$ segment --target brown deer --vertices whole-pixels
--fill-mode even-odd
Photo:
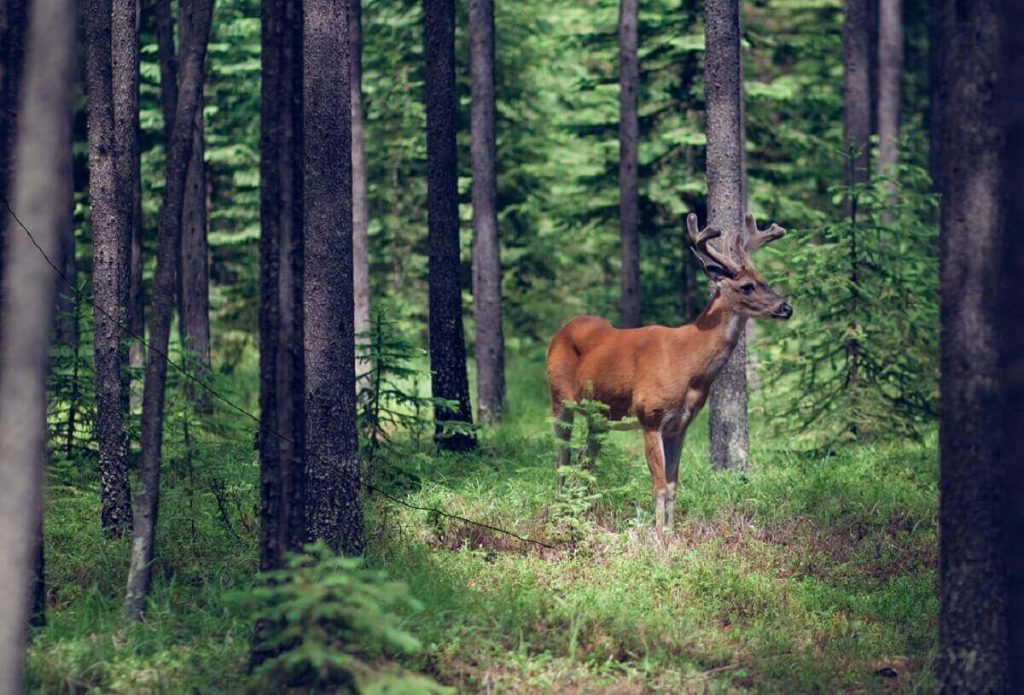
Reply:
[[[665,529],[671,531],[680,457],[687,428],[706,400],[711,386],[734,349],[750,316],[788,320],[794,311],[764,280],[751,263],[751,254],[760,246],[784,236],[787,230],[773,223],[767,230],[758,230],[753,215],[745,215],[745,232],[728,236],[732,243],[718,251],[710,242],[723,235],[717,228],[698,229],[696,215],[691,213],[686,220],[693,250],[713,285],[713,297],[695,322],[675,328],[654,325],[630,329],[615,329],[607,320],[589,315],[573,318],[554,334],[547,351],[547,374],[558,442],[557,467],[568,465],[574,411],[566,404],[588,399],[606,404],[611,422],[632,416],[643,433],[645,456],[652,477],[655,506],[655,527],[660,535]]]

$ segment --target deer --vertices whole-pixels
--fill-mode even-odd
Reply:
[[[756,249],[787,234],[784,228],[774,223],[760,231],[752,214],[745,214],[745,233],[730,234],[720,249],[710,242],[723,237],[720,230],[709,226],[699,231],[696,214],[688,214],[687,229],[693,251],[711,284],[711,299],[695,321],[678,327],[652,325],[635,328],[614,328],[610,322],[597,316],[576,316],[556,331],[548,346],[546,367],[557,447],[556,470],[568,465],[575,404],[586,399],[604,404],[610,429],[642,429],[646,462],[652,479],[655,508],[655,530],[659,537],[672,530],[680,458],[687,429],[704,404],[713,383],[727,362],[751,318],[790,319],[794,309],[768,285],[750,261]],[[596,449],[587,453],[596,458]]]

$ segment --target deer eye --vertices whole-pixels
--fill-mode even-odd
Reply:
[[[752,283],[747,283],[742,286],[741,289],[744,294],[749,294],[753,293],[755,289],[755,285]]]

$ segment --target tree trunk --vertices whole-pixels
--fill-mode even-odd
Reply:
[[[174,38],[174,23],[170,0],[154,0],[153,11],[156,21],[156,29],[158,49],[158,60],[160,72],[160,91],[162,110],[164,118],[164,129],[166,141],[170,141],[174,123],[174,116],[177,110],[177,82],[178,64]]]
[[[356,427],[352,235],[351,70],[349,49],[347,5],[329,0],[306,0],[303,10],[304,196],[304,334],[306,377],[306,516],[308,537],[325,541],[333,550],[354,556],[362,553],[365,543],[361,502]]]
[[[1021,464],[1003,459],[1001,412],[1006,413],[999,347],[1007,315],[999,267],[1005,256],[1001,158],[1004,142],[999,115],[1001,3],[991,0],[966,3],[956,0],[944,0],[942,16],[943,46],[941,177],[941,324],[940,493],[940,611],[937,679],[945,692],[1009,692],[1008,613],[1010,606],[1006,583],[1004,502],[1007,481],[1004,468]]]
[[[166,183],[159,221],[157,263],[153,285],[153,304],[151,314],[150,345],[146,368],[143,397],[142,456],[139,472],[139,488],[124,614],[126,620],[136,620],[141,617],[150,588],[153,551],[158,509],[164,396],[166,383],[167,353],[174,300],[176,258],[181,236],[182,215],[187,169],[193,143],[192,126],[202,89],[205,59],[214,0],[183,0],[183,16],[190,16],[189,42],[182,42],[179,91],[173,131],[168,147]]]
[[[451,450],[469,450],[476,446],[475,437],[464,434],[444,436],[443,421],[472,422],[467,373],[462,311],[457,177],[455,67],[454,45],[455,11],[453,0],[424,0],[426,79],[427,155],[428,160],[429,334],[433,397],[455,402],[454,409],[439,403],[435,407],[435,441],[439,448]]]
[[[502,319],[502,274],[500,258],[500,238],[497,217],[494,55],[495,39],[493,0],[470,0],[471,152],[473,172],[472,196],[474,237],[473,244],[473,285],[478,418],[486,423],[500,421],[505,405],[504,342]]]
[[[57,290],[58,294],[57,306],[56,337],[57,341],[64,345],[71,346],[77,351],[79,337],[78,294],[60,281]],[[64,278],[73,286],[77,288],[77,279],[78,269],[77,265],[73,207],[73,203],[66,211],[59,233],[60,237],[60,265]],[[69,186],[73,189],[73,158],[69,157],[65,165],[67,169],[66,180]],[[73,190],[69,189],[61,199],[73,199]]]
[[[878,63],[878,111],[877,115],[879,146],[877,169],[880,174],[896,175],[894,169],[898,162],[899,150],[898,143],[900,128],[901,85],[903,69],[903,45],[902,0],[879,0]]]
[[[125,161],[125,152],[130,136],[120,131],[125,121],[114,119],[118,116],[115,99],[120,103],[126,91],[127,72],[119,68],[115,85],[112,63],[112,26],[113,8],[111,0],[88,0],[86,11],[86,81],[89,108],[88,123],[91,216],[93,233],[94,353],[101,480],[101,523],[107,535],[122,536],[133,522],[127,468],[127,441],[125,429],[127,390],[124,367],[127,360],[127,347],[124,329],[127,325],[128,259],[130,224],[128,200],[124,190],[131,180],[117,168]],[[119,40],[124,37],[120,3],[116,24]]]
[[[1009,692],[1024,692],[1024,661],[1019,656],[1024,653],[1024,468],[1020,464],[1024,459],[1024,322],[1004,319],[1003,330],[1004,335],[1002,377],[1007,396],[1003,427],[1007,437],[1003,461],[1008,474],[1007,517],[1008,526],[1003,535],[1006,542],[1004,553],[1008,559],[1009,633],[1008,653],[1018,658],[1010,658]],[[1024,274],[1024,237],[1019,233],[1024,221],[1024,37],[1021,32],[1004,30],[1002,47],[1004,98],[1006,120],[1003,198],[1007,207],[1003,235],[1008,244],[1003,280],[1002,295],[1008,304],[1002,314],[1005,318],[1024,316],[1024,295],[1016,290]],[[1014,0],[1004,5],[1003,27],[1020,27],[1024,21],[1024,1]]]
[[[867,0],[846,0],[843,29],[844,80],[844,146],[847,157],[845,180],[846,185],[864,184],[868,181],[870,164],[871,93],[870,84],[870,27]],[[849,203],[851,217],[856,214],[856,200],[852,197]]]
[[[209,379],[211,367],[209,305],[209,269],[208,265],[206,171],[204,159],[204,127],[202,110],[203,99],[201,94],[194,121],[192,153],[188,168],[183,212],[180,278],[180,337],[186,356],[184,363],[189,371],[205,381]],[[197,412],[207,414],[212,412],[212,402],[206,390],[189,383],[186,389],[190,400]]]
[[[301,268],[296,272],[294,259],[301,256],[301,243],[296,244],[295,229],[301,233],[301,215],[296,215],[295,180],[301,173],[296,165],[300,139],[295,137],[296,102],[297,82],[293,78],[294,69],[302,67],[295,47],[302,31],[298,5],[280,0],[265,0],[262,11],[262,48],[261,221],[261,304],[260,319],[261,411],[260,440],[262,503],[261,570],[281,568],[284,554],[300,550],[305,539],[304,472],[301,444],[305,435],[302,423],[301,339],[295,347],[295,305],[301,302],[301,291],[296,291],[295,275],[301,279]],[[296,245],[299,253],[291,253]]]
[[[23,66],[24,43],[27,26],[27,0],[0,0],[0,200],[9,201],[10,176],[14,165],[13,158],[19,87]],[[0,275],[3,270],[4,236],[7,213],[4,209],[0,214]],[[4,285],[0,281],[0,295]]]
[[[708,223],[730,236],[743,233],[744,202],[742,79],[738,0],[707,0],[706,5],[705,96],[706,104],[708,202]],[[745,337],[741,337],[730,358],[712,386],[710,401],[710,453],[714,468],[746,469],[749,458]],[[732,242],[726,239],[723,246]]]
[[[37,0],[32,4],[20,107],[14,160],[18,162],[12,178],[10,205],[25,226],[24,230],[5,214],[7,240],[3,321],[0,325],[0,479],[0,545],[5,551],[0,573],[0,695],[12,695],[24,691],[23,669],[32,580],[38,557],[37,541],[41,520],[44,450],[46,438],[47,363],[52,332],[57,277],[39,251],[55,259],[59,251],[59,234],[71,205],[68,161],[71,157],[72,83],[74,76],[75,5],[68,0]]]
[[[362,93],[362,0],[349,0],[349,46],[351,65],[352,194],[353,242],[354,316],[357,346],[366,344],[366,340],[360,337],[370,329],[370,294],[369,281],[367,167],[365,145],[365,117]],[[369,360],[359,359],[357,351],[356,367],[357,385],[362,381],[357,377],[368,373],[370,366]]]
[[[637,49],[638,43],[638,0],[620,0],[619,39],[620,79],[619,165],[621,266],[621,286],[620,309],[622,327],[635,327],[641,325],[641,307],[639,257],[638,149],[639,137],[638,104],[639,70]]]

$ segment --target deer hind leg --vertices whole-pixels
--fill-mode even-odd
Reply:
[[[661,432],[657,429],[645,429],[643,433],[646,460],[652,477],[653,491],[655,503],[655,527],[659,536],[664,535],[664,528],[666,505],[668,494],[665,461],[665,453]]]
[[[564,483],[564,476],[559,470],[569,464],[570,450],[570,443],[573,426],[573,411],[559,404],[554,410],[554,432],[556,439],[557,455],[556,453],[555,467],[557,474],[557,491],[561,490]]]
[[[676,495],[680,457],[685,437],[685,429],[681,430],[662,432],[662,439],[665,462],[666,492],[665,519],[665,527],[667,532],[671,532],[673,527],[674,503]]]

